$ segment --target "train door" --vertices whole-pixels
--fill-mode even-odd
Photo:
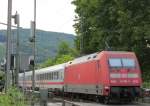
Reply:
[[[95,62],[96,66],[95,64],[96,68],[95,74],[96,78],[96,85],[97,95],[102,95],[103,89],[103,87],[101,83],[100,82],[102,77],[101,76],[102,74],[100,65],[100,61],[98,60]]]

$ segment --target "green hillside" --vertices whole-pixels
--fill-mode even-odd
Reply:
[[[39,63],[43,62],[45,60],[49,57],[53,57],[52,58],[57,54],[58,46],[60,43],[60,42],[64,41],[66,42],[72,47],[74,46],[74,42],[75,36],[74,36],[71,34],[61,33],[55,32],[51,32],[39,30],[37,30],[36,33],[36,61]],[[21,52],[31,55],[32,53],[32,45],[29,41],[30,35],[30,29],[20,29],[20,46]],[[0,30],[0,42],[3,43],[7,40],[5,40],[6,31],[7,30]],[[16,29],[12,30],[12,41],[14,44],[15,45],[16,41],[16,30],[14,30]],[[1,51],[4,51],[2,50],[1,49],[5,46],[0,46],[0,54],[2,56],[4,56],[4,53],[2,52]],[[15,46],[14,47],[13,45],[14,49],[15,49]]]

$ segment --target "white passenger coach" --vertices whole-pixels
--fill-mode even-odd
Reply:
[[[64,82],[64,74],[65,64],[61,64],[53,66],[52,66],[36,70],[35,71],[35,88],[39,89],[40,88],[46,88],[50,90],[54,90],[59,89],[57,90],[62,90]],[[19,76],[19,85],[21,88],[28,89],[32,89],[32,71],[28,71],[30,72],[20,73]]]

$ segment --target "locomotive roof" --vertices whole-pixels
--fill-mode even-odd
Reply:
[[[96,60],[97,58],[97,54],[98,56],[99,52],[94,53],[89,55],[87,55],[74,59],[73,61],[69,61],[67,64],[67,65],[71,65],[79,63],[81,63],[92,60]]]
[[[68,62],[67,65],[68,67],[70,65],[82,63],[93,60],[97,60],[102,54],[111,54],[109,55],[113,54],[117,54],[115,53],[120,54],[133,54],[133,52],[121,51],[100,51],[102,52],[98,52],[88,55],[87,55],[80,57]]]
[[[110,54],[115,54],[113,53],[117,54],[115,53],[122,54],[133,54],[134,52],[122,51],[102,51],[102,52]]]

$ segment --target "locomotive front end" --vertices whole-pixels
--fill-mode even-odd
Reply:
[[[110,98],[116,98],[120,100],[127,100],[131,101],[140,96],[140,89],[142,81],[141,80],[141,73],[138,62],[134,53],[121,53],[117,54],[117,53],[114,55],[110,55],[108,59],[109,73],[109,78],[110,90],[109,94]]]

